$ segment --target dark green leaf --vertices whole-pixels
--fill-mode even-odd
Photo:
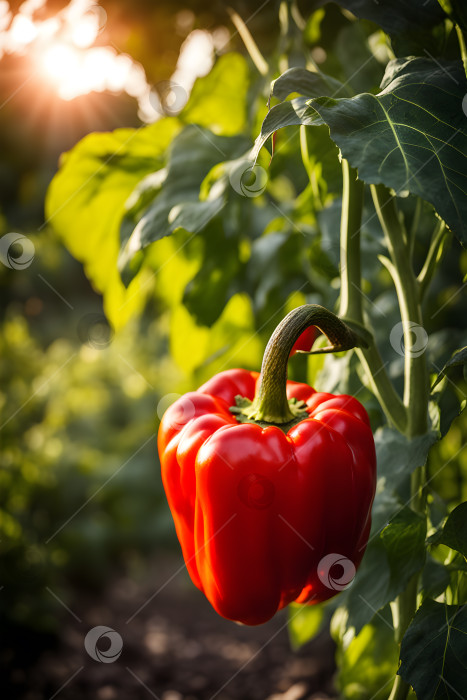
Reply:
[[[252,155],[255,159],[259,152],[270,136],[279,129],[287,126],[302,125],[323,125],[324,121],[320,117],[314,110],[309,107],[307,98],[303,97],[299,97],[275,106],[270,110],[263,122],[260,134],[256,140]]]
[[[467,121],[461,106],[466,90],[466,81],[461,62],[436,62],[421,58],[393,60],[388,65],[379,95],[362,94],[350,99],[317,98],[309,101],[311,113],[301,103],[296,118],[308,123],[316,123],[315,109],[330,128],[331,136],[351,164],[359,170],[359,177],[369,183],[383,183],[399,192],[409,191],[430,202],[462,242],[467,242],[467,170],[466,163],[467,141]]]
[[[422,589],[424,597],[430,597],[435,598],[442,594],[450,583],[450,574],[448,569],[443,565],[429,557],[426,562],[422,575]]]
[[[439,433],[433,430],[423,435],[409,439],[394,429],[385,426],[377,430],[375,434],[375,442],[377,455],[378,475],[394,488],[404,477],[409,476],[416,468],[425,465],[430,448],[439,440]]]
[[[333,78],[322,73],[312,72],[300,67],[294,67],[286,71],[272,83],[272,87],[271,96],[275,97],[283,101],[292,93],[297,93],[303,96],[310,97],[316,97],[327,95],[335,97],[339,94],[343,97],[343,86],[341,82]]]
[[[183,298],[183,303],[199,325],[210,326],[218,319],[231,295],[235,292],[234,282],[240,275],[241,266],[239,261],[238,240],[225,237],[221,226],[211,226],[203,235],[204,252],[201,266],[199,271],[186,287]]]
[[[444,365],[442,369],[439,373],[433,385],[432,384],[432,389],[441,381],[443,377],[448,375],[450,369],[461,366],[464,366],[467,362],[467,346],[454,352],[450,360]]]
[[[407,507],[402,507],[381,532],[372,536],[360,568],[351,586],[342,597],[348,612],[347,628],[354,628],[356,635],[370,621],[377,612],[404,590],[410,578],[423,567],[426,554],[425,546],[426,528],[425,519]]]
[[[224,137],[218,136],[198,126],[188,126],[171,143],[166,178],[161,189],[135,226],[128,240],[124,239],[119,259],[119,266],[124,280],[127,284],[135,274],[131,264],[133,257],[151,243],[169,235],[180,227],[190,232],[198,232],[204,228],[210,220],[220,212],[226,201],[225,191],[229,184],[228,180],[223,181],[223,186],[212,190],[208,199],[200,202],[200,187],[203,180],[217,163],[240,156],[248,148],[248,142],[242,137]]]
[[[456,700],[456,698],[464,698],[467,687],[467,606],[453,606],[427,599],[418,610],[402,641],[401,648],[401,664],[398,672],[415,690],[418,700]]]
[[[430,538],[431,544],[443,544],[459,552],[467,559],[467,502],[464,502],[459,505],[450,513],[442,530]]]

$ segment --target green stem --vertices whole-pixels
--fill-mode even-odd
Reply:
[[[286,396],[287,368],[288,361],[293,345],[306,328],[310,326],[315,326],[326,335],[330,342],[330,346],[314,351],[314,353],[337,352],[354,348],[363,341],[344,323],[331,312],[321,306],[312,304],[299,307],[290,312],[276,328],[269,341],[264,353],[260,377],[256,394],[251,406],[244,408],[242,412],[251,421],[279,425],[289,423],[297,418],[297,412],[292,410],[292,406]]]
[[[408,253],[407,237],[396,207],[395,199],[383,185],[372,185],[371,189],[377,214],[384,232],[388,249],[392,260],[391,272],[393,276],[399,303],[403,328],[405,359],[404,403],[408,414],[407,437],[413,437],[427,431],[427,412],[429,393],[429,380],[425,352],[422,346],[424,333],[418,285]]]
[[[363,183],[358,179],[356,170],[350,167],[349,163],[344,159],[342,163],[343,175],[343,196],[341,222],[341,287],[339,316],[349,323],[355,323],[363,326],[363,299],[361,289],[360,249],[360,232],[363,203]],[[379,401],[389,422],[395,425],[398,430],[404,433],[406,424],[406,412],[402,402],[388,376],[377,347],[372,338],[368,348],[361,348],[357,349],[358,356],[365,370],[373,392]]]
[[[446,227],[444,221],[439,221],[434,232],[431,244],[423,267],[418,276],[417,280],[419,287],[420,299],[422,300],[431,281],[438,261],[442,254],[443,246],[443,242],[447,233]]]
[[[463,63],[466,76],[467,76],[467,49],[465,39],[463,32],[461,28],[458,24],[455,24],[455,27],[457,35]]]
[[[363,325],[362,297],[360,292],[361,284],[360,245],[360,230],[362,217],[364,184],[357,176],[357,171],[351,167],[347,160],[343,159],[342,163],[343,181],[343,190],[341,224],[340,230],[341,236],[341,287],[339,315],[344,318],[348,318]]]
[[[302,161],[309,179],[313,200],[313,212],[315,215],[318,210],[322,209],[322,205],[321,196],[314,166],[310,158],[307,137],[307,127],[304,125],[300,125],[300,144]]]
[[[423,321],[420,302],[419,286],[412,267],[409,242],[396,206],[395,199],[383,185],[372,185],[371,190],[377,214],[384,232],[392,262],[385,262],[393,277],[397,293],[403,327],[405,364],[404,401],[408,418],[406,434],[410,439],[427,431],[428,424],[429,378],[424,348],[420,346],[420,335],[424,333],[422,325]],[[398,596],[395,604],[396,612],[395,616],[396,640],[400,643],[417,608],[418,573],[410,579],[405,591]],[[425,478],[425,468],[421,467],[411,475],[411,507],[417,512],[425,516],[426,506],[426,498],[424,490]],[[397,675],[389,700],[405,700],[410,686]]]

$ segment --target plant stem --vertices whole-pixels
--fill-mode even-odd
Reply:
[[[462,58],[464,70],[467,77],[467,49],[465,40],[463,32],[460,26],[456,22],[455,26]]]
[[[360,232],[363,204],[364,183],[358,179],[356,170],[351,167],[347,160],[343,159],[342,163],[343,183],[342,209],[340,230],[341,252],[341,287],[339,315],[344,318],[348,318],[363,325],[363,317],[361,289],[360,242]]]
[[[339,316],[346,321],[355,323],[364,326],[361,285],[360,252],[360,232],[363,203],[363,182],[357,179],[357,171],[350,167],[349,163],[344,158],[342,162],[343,178],[343,194],[341,224],[341,288]],[[398,430],[404,433],[406,424],[406,411],[388,376],[377,347],[373,340],[367,348],[358,348],[356,352],[365,370],[373,392],[377,398],[389,422],[395,425]]]
[[[393,263],[391,270],[394,280],[400,308],[403,331],[405,354],[404,404],[408,414],[407,437],[413,437],[426,432],[429,389],[428,373],[425,352],[425,347],[421,347],[426,336],[423,327],[418,285],[410,260],[406,233],[399,217],[394,198],[383,185],[372,185],[371,189],[377,214],[384,232],[388,249]]]
[[[288,361],[293,345],[306,328],[310,326],[315,326],[327,336],[332,345],[313,352],[317,353],[328,352],[337,352],[354,348],[359,344],[360,338],[336,316],[322,306],[311,304],[299,307],[290,312],[276,328],[267,345],[264,353],[260,376],[255,397],[252,404],[244,411],[247,417],[256,421],[271,423],[278,425],[291,422],[296,417],[288,401],[286,392],[287,372]]]
[[[410,438],[425,433],[429,424],[427,420],[429,394],[429,386],[425,347],[420,347],[420,338],[425,336],[420,301],[419,286],[413,270],[409,248],[410,244],[396,206],[395,199],[383,185],[372,185],[371,189],[376,211],[384,232],[392,263],[386,264],[393,277],[397,293],[403,327],[405,364],[404,393],[404,402],[408,417],[406,435]],[[410,580],[404,592],[399,595],[396,601],[395,625],[396,629],[396,641],[400,643],[417,608],[418,573]],[[411,503],[413,510],[425,516],[426,500],[424,491],[425,477],[425,467],[420,467],[411,476]],[[389,700],[405,700],[410,687],[400,676],[396,677]]]
[[[444,221],[439,221],[435,229],[427,256],[423,267],[419,274],[417,279],[419,286],[420,299],[422,300],[431,281],[437,263],[443,249],[443,241],[447,233],[446,227]]]

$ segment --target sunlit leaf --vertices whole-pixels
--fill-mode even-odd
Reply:
[[[98,133],[88,135],[63,157],[60,169],[49,187],[46,203],[46,216],[72,254],[83,263],[87,275],[97,290],[103,294],[106,313],[114,326],[121,326],[142,306],[148,289],[142,288],[143,276],[137,277],[126,291],[117,270],[117,261],[120,242],[120,222],[125,210],[125,203],[137,184],[146,176],[164,165],[164,151],[181,126],[175,119],[166,119],[141,129],[121,129],[111,133]]]
[[[241,133],[245,126],[247,104],[246,100],[249,86],[249,71],[247,62],[241,54],[232,52],[220,57],[208,75],[196,81],[187,104],[178,117],[187,124],[194,123],[210,129],[215,133],[227,136]]]
[[[293,604],[289,606],[289,620],[288,629],[292,645],[296,650],[318,634],[322,627],[325,616],[323,606],[317,606],[297,605]]]
[[[226,201],[225,189],[229,185],[225,182],[223,187],[211,190],[208,200],[200,201],[200,187],[203,180],[217,163],[240,156],[248,148],[248,141],[242,137],[228,137],[218,136],[200,127],[192,125],[187,127],[174,138],[169,150],[167,173],[160,191],[145,210],[127,240],[122,241],[122,249],[119,259],[119,265],[124,281],[128,284],[138,269],[138,263],[132,263],[134,257],[151,243],[160,240],[181,227],[192,233],[198,233],[220,212]]]

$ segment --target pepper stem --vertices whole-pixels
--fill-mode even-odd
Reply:
[[[244,405],[241,411],[247,420],[260,423],[283,424],[303,419],[304,407],[288,401],[286,393],[287,367],[289,356],[294,344],[307,327],[315,326],[331,341],[329,346],[315,350],[311,354],[345,351],[358,346],[366,346],[366,340],[353,330],[334,314],[320,305],[311,304],[299,307],[290,312],[277,327],[271,337],[264,352],[260,378],[254,400],[248,407]]]

